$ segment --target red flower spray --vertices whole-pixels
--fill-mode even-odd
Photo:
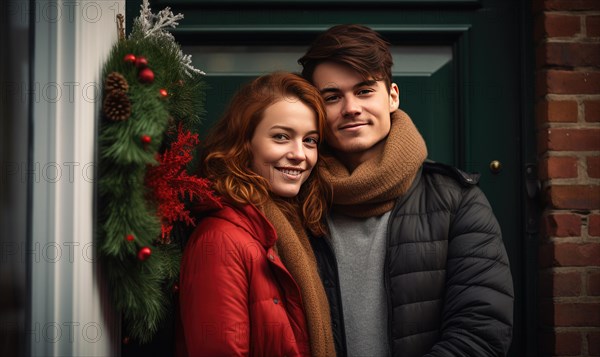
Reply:
[[[194,227],[196,223],[185,203],[186,197],[191,202],[201,202],[203,206],[212,207],[220,207],[221,203],[210,187],[210,181],[204,178],[188,174],[187,166],[193,158],[192,151],[199,145],[198,135],[184,130],[179,126],[177,138],[165,152],[157,155],[158,165],[150,167],[146,173],[146,186],[152,190],[152,196],[158,204],[158,212],[161,222],[161,241],[166,244],[170,243],[170,234],[176,221],[181,221]]]

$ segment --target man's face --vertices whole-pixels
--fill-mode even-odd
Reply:
[[[326,105],[327,121],[330,131],[329,136],[325,139],[331,147],[336,150],[339,157],[352,167],[374,157],[383,150],[384,140],[388,134],[391,126],[390,113],[398,109],[399,101],[399,92],[396,84],[392,83],[389,93],[383,81],[369,80],[365,81],[358,73],[348,67],[330,62],[325,62],[316,66],[313,76],[313,83],[321,93]]]

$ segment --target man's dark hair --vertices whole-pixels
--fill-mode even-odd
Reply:
[[[365,79],[383,80],[389,91],[392,81],[391,68],[393,64],[392,56],[389,50],[389,43],[382,38],[377,32],[363,25],[348,24],[334,26],[318,36],[310,46],[305,55],[298,60],[299,64],[303,66],[302,75],[312,83],[315,68],[321,63],[328,61],[347,66],[356,71]]]

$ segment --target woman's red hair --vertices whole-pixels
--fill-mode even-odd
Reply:
[[[324,137],[326,113],[321,95],[310,83],[298,75],[285,72],[276,72],[271,74],[261,76],[241,88],[234,96],[224,114],[211,130],[204,142],[201,157],[201,174],[211,180],[214,190],[231,202],[242,205],[251,204],[260,207],[268,198],[272,199],[290,216],[300,214],[306,228],[316,235],[322,235],[325,231],[323,220],[332,192],[321,176],[319,163],[314,167],[310,177],[302,186],[298,195],[291,199],[285,199],[271,194],[268,180],[250,170],[252,155],[250,144],[255,130],[268,107],[281,100],[299,100],[310,108],[315,114],[320,139]]]

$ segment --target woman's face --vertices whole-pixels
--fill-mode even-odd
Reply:
[[[253,159],[251,163],[251,169],[269,181],[272,193],[284,197],[293,197],[297,195],[301,186],[308,178],[318,158],[317,146],[319,138],[315,113],[306,105],[297,98],[287,97],[273,104],[266,109],[262,118],[255,130],[250,143]]]

